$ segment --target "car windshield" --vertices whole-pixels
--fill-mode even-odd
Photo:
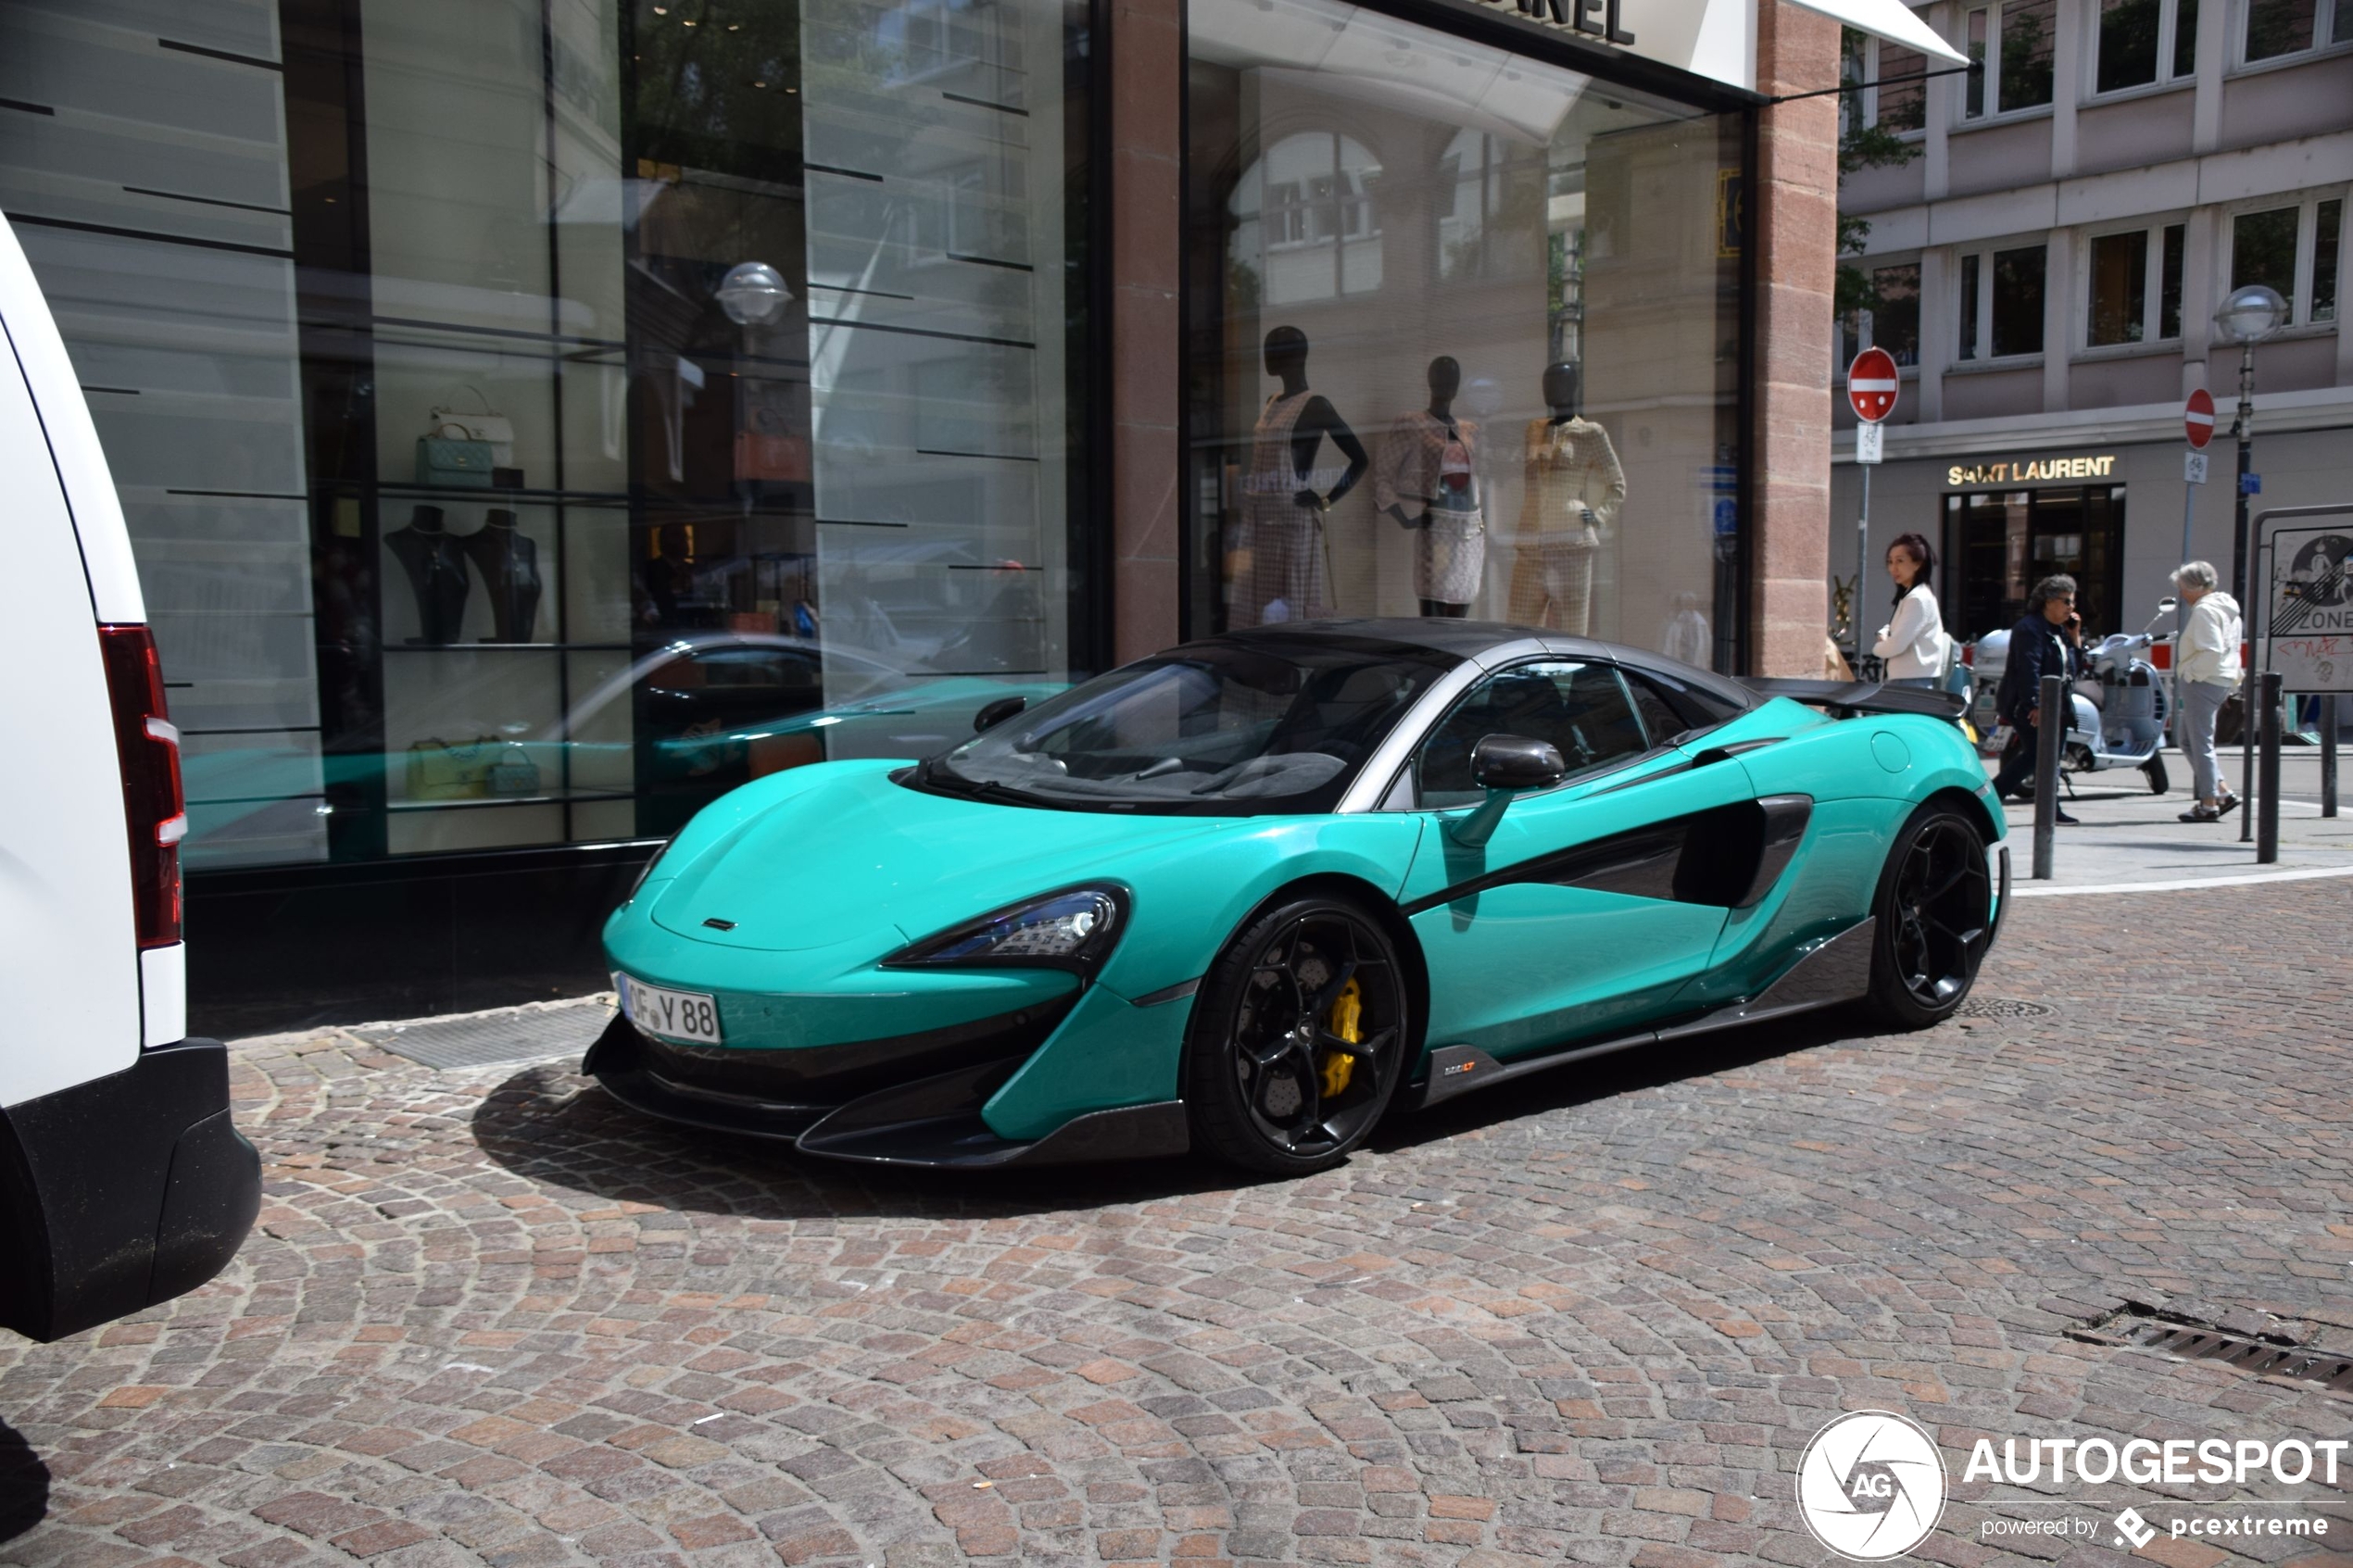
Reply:
[[[991,794],[1056,807],[1217,815],[1323,811],[1334,808],[1355,771],[1421,693],[1459,660],[1451,655],[1396,645],[1330,638],[1194,645],[1112,671],[993,728],[925,767],[919,783],[951,793]]]

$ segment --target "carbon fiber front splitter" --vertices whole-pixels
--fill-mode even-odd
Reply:
[[[649,1039],[618,1015],[586,1054],[583,1066],[615,1098],[643,1113],[685,1125],[788,1143],[802,1152],[829,1159],[917,1168],[998,1168],[1148,1158],[1185,1153],[1190,1143],[1184,1103],[1175,1100],[1085,1112],[1035,1141],[1008,1140],[992,1132],[980,1114],[988,1098],[1017,1070],[1038,1041],[1026,1041],[1016,1052],[831,1104],[764,1096],[743,1068],[760,1053],[738,1052],[724,1089],[682,1077],[676,1049]]]

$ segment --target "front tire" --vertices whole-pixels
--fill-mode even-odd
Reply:
[[[2170,781],[2167,770],[2161,758],[2153,757],[2141,767],[2151,793],[2155,795],[2164,795],[2170,787]]]
[[[1188,1034],[1184,1090],[1195,1142],[1227,1162],[1275,1175],[1302,1175],[1335,1166],[1365,1139],[1387,1108],[1405,1070],[1409,1015],[1403,966],[1380,923],[1356,903],[1329,896],[1289,900],[1251,922],[1231,940],[1203,980]]]
[[[1873,906],[1877,925],[1867,1008],[1881,1022],[1900,1029],[1926,1028],[1952,1015],[1969,993],[1991,937],[1993,882],[1983,833],[1969,814],[1952,804],[1931,803],[1916,811],[1897,836],[1882,872]]]

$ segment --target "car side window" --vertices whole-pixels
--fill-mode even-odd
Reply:
[[[1509,734],[1550,743],[1559,749],[1572,776],[1642,752],[1647,745],[1643,728],[1617,671],[1610,665],[1582,661],[1546,661],[1515,666],[1497,672],[1475,686],[1436,728],[1415,755],[1414,770],[1422,808],[1444,808],[1475,803],[1484,797],[1471,776],[1471,754],[1478,742],[1489,734]]]
[[[1680,733],[1694,726],[1686,723],[1655,685],[1637,671],[1624,671],[1622,674],[1651,745],[1663,745]]]

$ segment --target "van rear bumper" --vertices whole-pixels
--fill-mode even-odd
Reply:
[[[0,1110],[0,1324],[38,1341],[52,1341],[182,1294],[211,1279],[233,1257],[258,1214],[260,1192],[258,1154],[230,1119],[226,1049],[216,1040],[190,1039],[145,1052],[126,1070]]]

